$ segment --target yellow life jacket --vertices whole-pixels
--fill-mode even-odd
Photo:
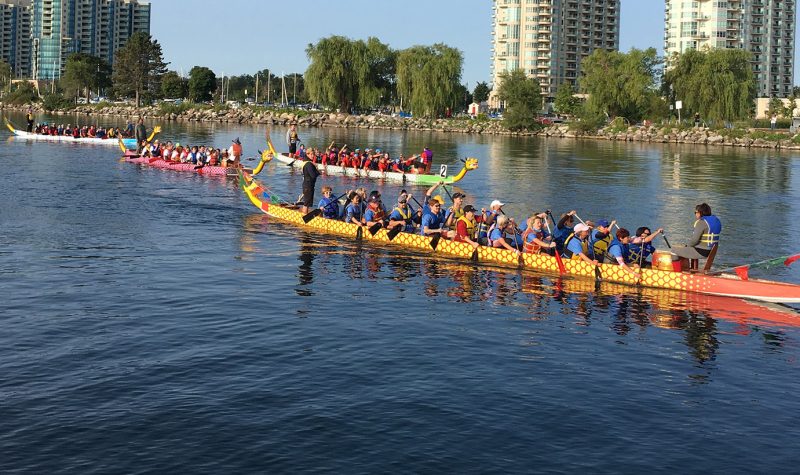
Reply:
[[[607,252],[609,247],[612,240],[611,234],[610,232],[605,238],[594,241],[592,245],[592,249],[594,258],[602,261]]]
[[[467,230],[467,235],[471,240],[475,240],[476,231],[477,227],[477,223],[475,220],[471,220],[467,219],[465,215],[462,212],[462,216],[459,217],[457,221],[465,223]]]
[[[406,211],[404,212],[402,208],[398,207],[395,207],[393,211],[396,211],[401,216],[403,220],[407,220],[406,221],[410,219],[412,215],[410,208],[406,207]]]
[[[574,232],[569,235],[565,241],[564,245],[565,255],[573,260],[580,260],[580,256],[569,251],[568,246],[570,242],[575,236]],[[588,256],[588,241],[581,241],[581,245],[583,254]]]

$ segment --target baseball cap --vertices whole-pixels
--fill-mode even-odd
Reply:
[[[437,195],[432,198],[437,201],[444,206],[445,202],[441,195]]]
[[[608,220],[604,219],[601,219],[596,222],[597,226],[602,227],[608,227],[609,225],[610,224]]]
[[[491,202],[490,207],[500,207],[505,206],[503,205],[505,204],[498,200],[495,200]]]
[[[473,205],[468,205],[463,208],[463,212],[465,213],[470,212],[475,212],[476,210]]]
[[[582,223],[578,223],[573,228],[575,233],[586,231],[589,231],[589,227],[586,225]]]
[[[460,192],[457,192],[452,195],[453,199],[459,198],[463,198],[467,196],[465,194]]]

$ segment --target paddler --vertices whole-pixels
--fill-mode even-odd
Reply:
[[[579,223],[574,226],[573,231],[568,237],[565,242],[565,246],[564,257],[574,260],[582,260],[587,263],[597,267],[598,261],[590,258],[588,254],[589,250],[589,241],[588,243],[590,227],[583,223]]]
[[[413,213],[408,204],[408,200],[412,197],[406,193],[401,193],[398,198],[397,206],[392,211],[389,215],[389,220],[388,229],[393,229],[398,224],[403,224],[403,231],[408,232],[414,232],[414,218]]]
[[[607,263],[616,263],[637,279],[641,278],[639,273],[638,273],[628,265],[630,263],[625,259],[629,255],[630,233],[626,228],[619,228],[616,233],[616,239],[612,240],[607,249],[605,258]]]
[[[482,209],[482,220],[480,224],[478,238],[480,243],[488,242],[488,236],[490,228],[494,224],[497,217],[501,215],[504,204],[499,200],[493,200],[490,204],[489,210]]]
[[[529,217],[526,222],[526,228],[521,235],[525,253],[536,254],[543,252],[552,255],[556,246],[556,242],[552,242],[552,237],[544,228],[544,222],[547,218],[546,213],[541,213]]]
[[[305,161],[302,170],[303,175],[302,196],[302,205],[300,209],[302,214],[307,214],[309,207],[313,206],[314,197],[316,182],[320,174],[315,164],[309,161]]]
[[[349,224],[356,224],[362,226],[364,225],[361,201],[361,195],[354,191],[350,193],[348,198],[350,202],[345,211],[345,222]]]
[[[478,222],[483,218],[475,216],[476,209],[471,205],[466,205],[463,209],[463,215],[456,220],[455,233],[453,240],[457,242],[464,242],[469,244],[476,249],[480,246],[477,240],[477,236]]]
[[[238,137],[232,141],[232,144],[229,148],[228,153],[228,160],[233,162],[231,166],[235,167],[239,166],[240,161],[243,151],[241,143]]]
[[[590,233],[589,247],[590,257],[602,262],[609,246],[613,238],[611,231],[617,221],[608,222],[606,219],[601,219],[597,221],[595,228]],[[587,225],[592,226],[588,222]]]
[[[630,263],[638,264],[643,267],[649,264],[648,259],[655,251],[655,247],[651,244],[652,240],[660,234],[664,234],[662,228],[657,229],[654,233],[647,227],[641,227],[636,230],[636,236],[632,238],[628,247],[629,251],[627,259]]]
[[[334,219],[338,219],[340,215],[339,210],[339,202],[332,197],[333,192],[332,187],[326,185],[322,187],[322,192],[323,196],[318,205],[322,212],[323,218]]]
[[[504,248],[513,251],[519,256],[520,252],[516,247],[511,245],[506,238],[506,234],[516,234],[516,230],[514,222],[511,219],[504,215],[497,216],[497,218],[489,233],[488,242],[490,247],[499,248]]]
[[[364,215],[364,220],[368,228],[376,224],[383,224],[385,215],[380,198],[380,195],[371,195],[368,201],[368,205]]]
[[[458,192],[452,193],[453,206],[448,209],[446,214],[445,225],[448,228],[454,228],[457,220],[463,216],[464,216],[464,212],[462,208],[463,203],[466,196],[464,193]]]
[[[695,206],[695,220],[692,236],[685,246],[673,246],[671,251],[681,258],[683,268],[688,268],[688,261],[694,259],[703,259],[707,258],[714,246],[718,245],[722,228],[722,224],[718,217],[712,214],[712,210],[708,204],[703,203]]]
[[[441,213],[441,210],[443,203],[436,199],[432,198],[427,201],[420,226],[420,234],[424,236],[430,236],[436,234],[441,234],[445,231],[442,228],[444,219]]]
[[[557,250],[563,253],[564,249],[564,244],[568,236],[573,232],[574,224],[574,217],[576,213],[575,209],[562,215],[557,223],[554,223],[555,227],[553,231],[553,235]]]
[[[286,141],[289,148],[289,157],[295,158],[297,150],[297,147],[300,141],[295,124],[292,124],[287,132],[286,137]]]

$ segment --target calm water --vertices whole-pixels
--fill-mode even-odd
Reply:
[[[738,301],[647,290],[471,266],[407,253],[396,248],[371,248],[272,221],[251,206],[231,180],[144,169],[119,161],[114,148],[22,143],[3,134],[0,221],[0,326],[0,472],[54,473],[411,472],[677,472],[681,473],[792,472],[800,465],[800,313]],[[458,186],[480,207],[497,197],[507,202],[509,214],[519,217],[534,209],[577,210],[584,219],[615,218],[628,228],[664,226],[672,243],[686,239],[696,203],[708,200],[727,230],[717,261],[722,267],[797,252],[796,237],[800,230],[800,156],[763,151],[340,130],[300,130],[305,144],[324,146],[332,140],[410,153],[431,145],[437,162],[457,167],[458,158],[478,156],[481,166]],[[248,157],[263,147],[263,131],[252,126],[166,126],[163,137],[186,143],[228,144],[240,136]],[[262,175],[274,192],[291,200],[299,194],[301,177],[286,166],[274,163]],[[800,267],[768,271],[770,277],[800,284]],[[337,191],[367,183],[332,176],[323,180]],[[400,187],[387,184],[383,195],[394,196]],[[272,139],[278,144],[286,130],[275,128]]]

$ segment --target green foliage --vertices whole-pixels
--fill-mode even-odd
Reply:
[[[141,105],[142,96],[155,97],[161,92],[160,84],[162,76],[167,72],[166,65],[164,61],[161,47],[157,40],[152,39],[150,35],[142,32],[137,32],[130,37],[124,47],[116,53],[113,75],[113,84],[115,93],[126,96],[134,95],[137,108]]]
[[[706,120],[721,121],[734,121],[749,117],[755,95],[755,81],[750,63],[751,53],[737,49],[712,49],[705,51],[689,50],[670,59],[671,68],[665,73],[665,87],[670,91],[670,101],[681,100],[683,104],[683,112],[686,117],[698,112]]]
[[[473,94],[473,102],[480,103],[488,100],[491,90],[486,82],[478,82],[474,89]]]
[[[795,145],[800,145],[800,134],[796,134],[798,135],[793,136],[791,140],[791,143]]]
[[[796,109],[796,105],[798,97],[793,91],[792,93],[788,98],[788,102],[784,105],[783,110],[781,115],[786,118],[790,118],[794,117],[794,112]]]
[[[188,95],[190,100],[194,102],[201,102],[211,100],[213,93],[216,89],[217,85],[217,79],[215,73],[206,67],[196,66],[189,71],[188,90]]]
[[[654,48],[639,50],[634,48],[627,53],[597,49],[582,62],[582,76],[580,83],[582,92],[590,94],[586,106],[596,113],[604,112],[611,116],[622,116],[632,121],[641,119],[656,92],[656,79],[659,74],[661,62],[657,56]]]
[[[353,107],[372,107],[389,100],[394,72],[395,52],[375,38],[370,38],[365,42],[361,40],[354,40],[341,36],[332,36],[321,40],[315,45],[309,44],[306,51],[310,64],[304,76],[305,80],[304,84],[312,101],[331,107],[337,107],[344,112],[349,111]]]
[[[510,130],[515,131],[526,129],[530,130],[540,128],[540,124],[536,123],[536,118],[542,106],[541,89],[538,80],[527,78],[523,70],[518,69],[513,71],[500,73],[500,84],[498,90],[498,96],[500,100],[505,102],[506,108],[503,120],[504,126]]]
[[[397,91],[403,101],[403,105],[417,117],[437,117],[442,115],[447,108],[453,109],[459,100],[463,55],[459,50],[440,43],[432,46],[414,46],[400,52],[397,58]]]
[[[651,94],[649,98],[644,118],[654,121],[665,119],[670,117],[670,112],[669,105],[664,98],[656,94]]]
[[[554,101],[554,106],[556,111],[561,114],[573,116],[579,112],[581,105],[581,100],[574,96],[575,92],[574,87],[569,82],[563,82],[558,89]]]
[[[776,97],[772,97],[769,101],[768,106],[768,113],[770,116],[775,115],[782,116],[784,112],[784,108],[783,103],[780,99]]]
[[[756,130],[749,133],[749,137],[754,140],[759,139],[772,142],[776,142],[790,139],[791,135],[785,133],[775,132],[771,132]]]
[[[75,102],[69,99],[63,95],[58,93],[53,94],[48,94],[43,97],[42,104],[45,110],[49,111],[60,110],[64,110],[71,109],[75,107]]]
[[[74,53],[67,58],[64,75],[61,79],[60,84],[70,96],[80,96],[84,92],[88,104],[91,91],[109,87],[112,85],[111,79],[112,71],[111,66],[105,61],[99,57],[81,53]]]
[[[606,124],[606,119],[605,114],[591,109],[584,105],[579,111],[577,115],[577,120],[572,121],[570,124],[570,129],[578,133],[585,134],[593,134]]]
[[[0,60],[0,90],[9,84],[10,84],[13,74],[12,68],[9,64],[2,60]]]
[[[3,98],[3,102],[7,104],[17,105],[21,105],[36,102],[38,101],[38,96],[34,87],[31,83],[26,82],[24,83],[19,83],[14,90]]]
[[[164,98],[181,99],[188,97],[188,80],[179,76],[175,71],[169,71],[162,76],[161,87],[161,93]]]
[[[165,115],[172,114],[179,115],[190,110],[194,110],[208,108],[208,106],[202,104],[198,104],[190,102],[184,102],[177,104],[166,102],[161,102],[158,106],[160,114]]]

